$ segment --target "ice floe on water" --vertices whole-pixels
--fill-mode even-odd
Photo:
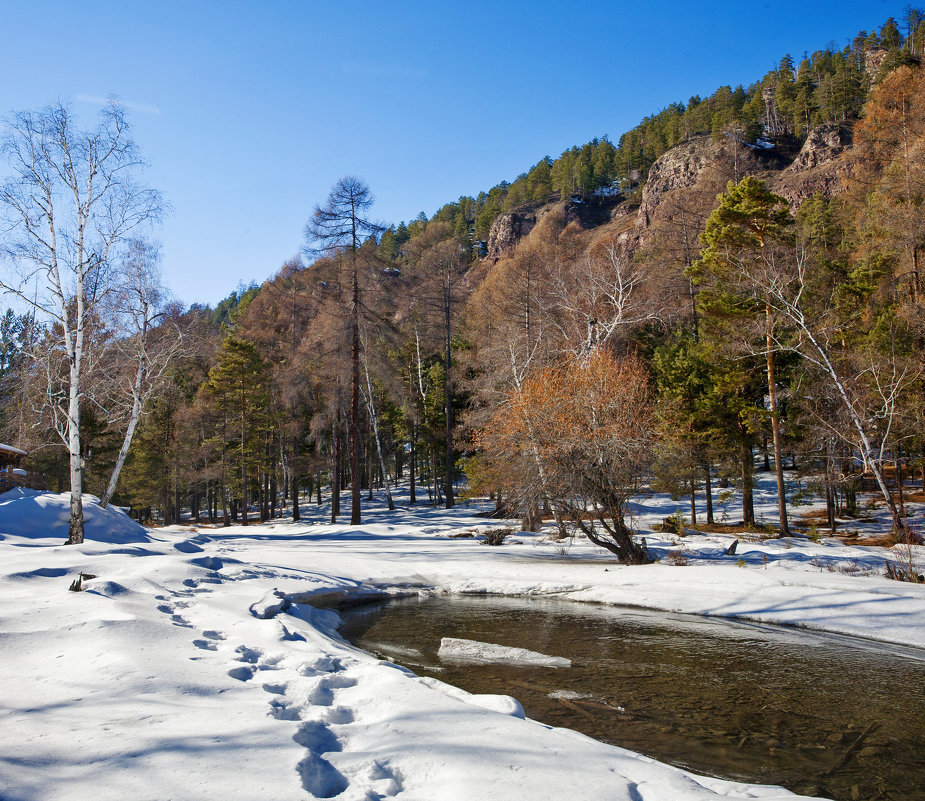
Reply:
[[[503,663],[513,665],[535,666],[555,668],[569,668],[572,660],[562,657],[551,656],[521,648],[511,647],[459,638],[443,637],[437,655],[444,661],[456,663]]]

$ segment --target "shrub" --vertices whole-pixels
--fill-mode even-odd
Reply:
[[[498,527],[500,528],[489,529],[484,532],[484,537],[483,544],[491,546],[499,546],[503,544],[505,538],[515,532],[513,529],[505,527]]]

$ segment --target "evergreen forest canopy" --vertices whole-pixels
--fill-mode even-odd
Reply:
[[[52,489],[72,491],[72,541],[83,488],[165,524],[187,518],[248,524],[248,509],[263,520],[307,502],[329,500],[332,518],[339,517],[342,490],[349,488],[351,521],[361,522],[363,498],[402,479],[410,485],[410,502],[452,505],[464,475],[468,492],[493,494],[500,512],[534,528],[548,514],[563,535],[577,529],[624,561],[646,561],[625,516],[626,503],[647,484],[694,500],[705,495],[712,525],[716,482],[742,488],[742,523],[757,526],[751,496],[756,454],[778,477],[780,532],[790,532],[794,489],[784,483],[783,465],[799,470],[827,499],[829,525],[856,512],[861,488],[879,491],[899,534],[905,533],[902,478],[925,468],[923,381],[925,337],[920,259],[925,236],[925,14],[909,8],[902,19],[796,61],[788,55],[760,81],[669,106],[622,135],[616,145],[605,137],[541,160],[518,178],[383,231],[368,219],[371,190],[355,175],[340,180],[307,220],[305,252],[260,286],[241,287],[214,309],[171,305],[159,281],[159,253],[146,231],[160,214],[160,199],[135,179],[138,158],[121,108],[110,106],[93,133],[77,132],[65,106],[16,115],[3,148],[18,171],[0,195],[8,225],[4,251],[21,272],[2,283],[33,310],[0,318],[0,419],[3,440],[29,449],[31,469],[45,474]],[[41,232],[52,206],[81,250],[58,250]],[[501,243],[489,235],[508,211],[519,214],[520,228]],[[653,181],[663,157],[685,160],[681,178]],[[79,165],[56,189],[49,180],[56,161]],[[92,176],[108,177],[98,192],[78,196]],[[68,213],[68,190],[81,202]]]

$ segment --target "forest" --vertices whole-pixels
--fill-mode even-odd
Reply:
[[[919,268],[925,236],[925,13],[909,8],[901,19],[857,35],[847,47],[781,58],[778,67],[747,87],[726,87],[661,109],[613,142],[604,136],[543,159],[514,179],[387,228],[374,220],[374,190],[359,176],[344,176],[306,217],[304,250],[264,283],[240,287],[214,308],[173,303],[159,276],[160,248],[146,230],[162,213],[164,199],[133,178],[140,160],[123,107],[108,106],[94,132],[80,132],[65,105],[14,115],[5,132],[3,149],[14,171],[0,191],[4,289],[10,302],[0,322],[0,439],[29,452],[28,471],[44,475],[49,489],[71,493],[71,540],[82,542],[82,491],[124,507],[143,522],[205,521],[230,525],[299,514],[299,504],[331,500],[331,516],[360,524],[366,499],[400,481],[410,486],[410,503],[450,506],[466,495],[491,495],[501,517],[521,519],[526,530],[554,520],[562,537],[577,530],[627,563],[648,560],[627,513],[629,500],[652,487],[689,501],[690,525],[722,526],[712,499],[730,485],[742,488],[741,526],[790,532],[801,492],[826,497],[826,527],[859,512],[859,492],[873,490],[890,513],[894,537],[907,538],[904,485],[925,479],[925,286]],[[778,516],[756,520],[750,489],[761,468],[777,476]],[[706,497],[707,519],[698,521],[695,499]]]

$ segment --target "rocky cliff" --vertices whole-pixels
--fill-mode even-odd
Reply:
[[[843,178],[848,168],[847,152],[852,142],[852,130],[844,125],[824,125],[812,130],[793,162],[771,181],[773,190],[788,200],[794,210],[806,199],[816,194],[822,194],[828,197],[836,195],[843,190]]]
[[[487,244],[487,258],[493,261],[512,251],[517,242],[528,234],[535,226],[542,212],[538,213],[536,209],[524,209],[505,213],[497,217],[491,227]]]
[[[511,253],[519,241],[529,234],[541,219],[553,209],[561,209],[567,222],[577,222],[585,231],[619,221],[619,225],[606,228],[630,252],[650,246],[672,229],[684,226],[693,242],[716,203],[716,196],[726,189],[727,183],[752,175],[767,181],[771,189],[786,198],[794,211],[806,199],[818,193],[831,197],[841,191],[851,143],[851,128],[841,125],[828,125],[813,129],[795,156],[782,148],[748,145],[733,137],[698,136],[673,148],[661,156],[650,169],[637,204],[618,198],[586,202],[576,201],[515,210],[500,215],[492,226],[487,244],[489,264]],[[626,217],[631,214],[635,216],[630,225]]]

